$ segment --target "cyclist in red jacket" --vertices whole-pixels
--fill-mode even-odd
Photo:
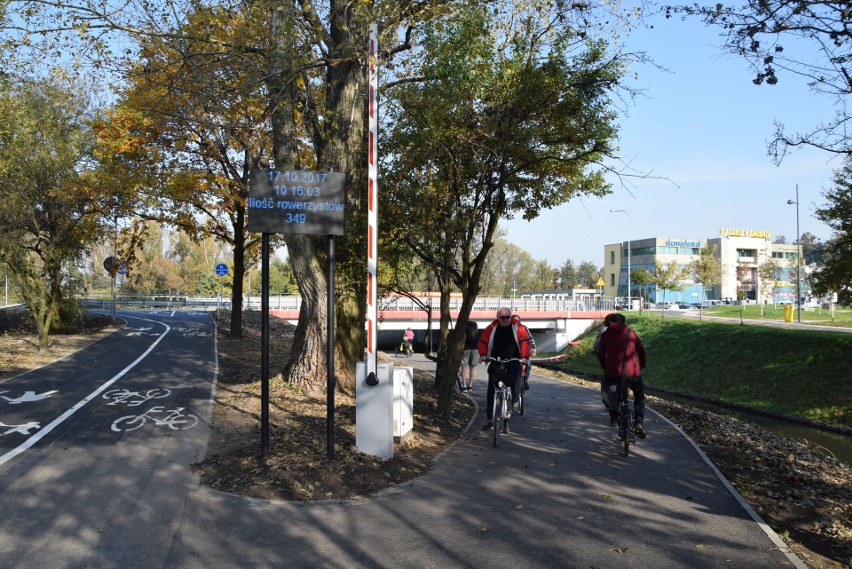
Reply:
[[[502,306],[497,312],[497,317],[480,335],[478,349],[480,363],[487,357],[506,359],[521,358],[521,362],[512,362],[507,369],[514,379],[511,385],[513,404],[518,403],[518,392],[522,379],[522,366],[530,356],[530,341],[528,329],[520,323],[520,319],[517,315],[513,316],[510,309]],[[486,412],[488,421],[482,430],[491,429],[495,389],[498,380],[496,375],[494,363],[488,369],[489,375],[486,400]]]
[[[636,333],[626,325],[625,315],[618,313],[609,315],[610,323],[606,330],[601,334],[599,346],[596,354],[602,368],[605,372],[604,384],[607,391],[610,385],[619,383],[624,376],[627,387],[633,391],[634,399],[635,433],[639,437],[644,439],[646,435],[643,427],[644,411],[644,386],[640,371],[646,367],[646,354],[641,341]],[[611,426],[616,425],[617,417],[617,408],[612,407],[612,401],[609,408]]]

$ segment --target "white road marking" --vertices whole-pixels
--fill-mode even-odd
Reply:
[[[148,349],[135,360],[112,378],[103,384],[85,398],[70,408],[20,445],[0,457],[0,465],[4,464],[30,448],[45,436],[93,399],[99,395],[147,357],[171,329],[167,324],[157,322],[167,328],[151,345]]]

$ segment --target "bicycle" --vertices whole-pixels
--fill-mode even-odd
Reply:
[[[522,361],[518,358],[503,359],[487,357],[484,361],[489,364],[493,363],[496,364],[496,374],[501,377],[507,380],[499,379],[495,388],[494,401],[492,413],[492,433],[494,446],[498,448],[501,431],[504,435],[509,433],[509,423],[512,413],[512,405],[511,382],[515,381],[513,377],[509,374],[506,368],[509,363]],[[518,388],[519,397],[522,397],[523,386],[521,384]],[[519,400],[519,410],[522,404]]]
[[[154,406],[144,413],[137,415],[132,415],[121,417],[115,420],[111,426],[112,431],[116,432],[136,430],[146,424],[149,419],[157,426],[167,426],[173,430],[186,430],[194,427],[198,424],[199,419],[196,415],[189,413],[185,413],[185,408],[181,407],[174,409],[167,409],[163,406]],[[158,414],[163,414],[163,417],[157,417]]]
[[[622,378],[617,385],[619,392],[618,414],[617,418],[618,432],[619,439],[623,446],[624,457],[629,456],[629,444],[635,444],[635,429],[634,410],[628,397],[626,381]],[[617,387],[614,383],[611,388]]]
[[[103,394],[102,398],[113,400],[106,405],[112,406],[120,404],[124,404],[128,407],[136,407],[141,405],[147,401],[153,399],[159,399],[169,397],[172,392],[168,389],[151,389],[144,393],[131,391],[126,389],[114,389]]]

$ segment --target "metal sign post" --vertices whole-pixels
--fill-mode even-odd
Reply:
[[[216,310],[217,321],[219,318],[219,311],[221,303],[223,292],[223,283],[222,279],[228,274],[228,269],[227,265],[223,263],[218,263],[215,268],[215,272],[218,278],[220,286],[219,294],[217,300],[217,312]]]
[[[345,193],[344,188],[345,174],[338,172],[283,171],[269,169],[257,170],[250,171],[247,231],[262,233],[262,276],[261,399],[261,457],[267,457],[269,444],[269,333],[268,329],[269,295],[269,233],[324,234],[329,237],[328,264],[328,320],[327,327],[328,365],[328,395],[327,408],[328,457],[334,458],[334,307],[333,236],[344,234]]]

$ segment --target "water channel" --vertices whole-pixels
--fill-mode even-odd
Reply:
[[[852,436],[828,431],[791,422],[764,416],[701,401],[697,401],[668,394],[648,392],[653,395],[664,399],[691,406],[722,415],[728,415],[775,433],[780,434],[796,440],[805,440],[813,447],[817,448],[821,447],[846,465],[852,466]]]

